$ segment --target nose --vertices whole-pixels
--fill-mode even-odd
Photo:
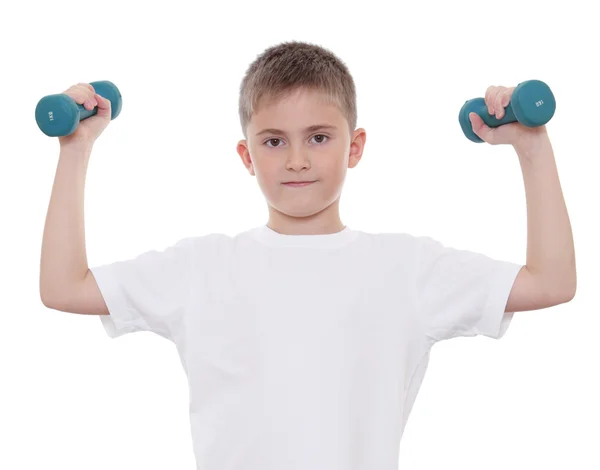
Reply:
[[[303,155],[302,149],[289,147],[292,149],[289,152],[287,161],[286,168],[298,171],[304,168],[310,168],[310,163],[308,158]]]

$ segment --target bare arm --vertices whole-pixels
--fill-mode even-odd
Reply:
[[[93,276],[88,267],[85,243],[84,210],[84,190],[87,168],[93,146],[68,146],[61,149],[45,224],[42,244],[40,272],[40,297],[45,306],[59,310],[71,311],[75,313],[108,313]],[[84,300],[88,306],[83,305]]]

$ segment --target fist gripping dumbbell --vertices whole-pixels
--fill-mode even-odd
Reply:
[[[83,105],[78,104],[68,95],[62,93],[44,96],[38,103],[35,112],[35,118],[39,128],[45,134],[52,137],[61,136],[67,136],[75,132],[80,121],[88,118],[97,114],[97,106],[90,110],[86,109]],[[97,94],[107,99],[111,102],[111,120],[113,120],[120,114],[122,107],[122,97],[117,87],[111,81],[98,81],[94,82],[90,82]]]
[[[477,143],[485,142],[473,132],[472,125],[469,118],[469,113],[473,112],[479,115],[487,126],[494,128],[508,123],[517,122],[527,127],[538,127],[546,124],[554,116],[556,105],[554,96],[548,85],[538,80],[529,80],[519,84],[513,91],[510,102],[505,109],[505,114],[500,120],[489,114],[484,98],[476,98],[466,101],[459,113],[459,122],[463,132],[468,139]]]

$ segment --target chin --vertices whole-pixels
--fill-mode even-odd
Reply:
[[[318,205],[313,203],[307,204],[295,203],[297,204],[276,204],[270,203],[271,207],[281,213],[287,216],[292,217],[300,218],[309,217],[319,213],[323,211],[327,206],[323,204]]]

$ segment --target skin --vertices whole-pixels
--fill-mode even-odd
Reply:
[[[325,95],[318,91],[305,89],[298,89],[279,101],[265,100],[261,101],[246,130],[247,139],[239,141],[237,151],[249,174],[256,177],[259,186],[266,199],[269,213],[268,227],[281,234],[300,235],[333,234],[345,229],[339,214],[339,202],[348,167],[353,169],[361,159],[366,139],[366,131],[361,127],[350,133],[346,118],[337,106],[326,101]],[[285,186],[282,182],[316,180],[312,185],[297,188]],[[324,129],[308,132],[303,129],[314,124],[331,124],[337,129]],[[256,134],[267,128],[282,129],[283,133]]]

